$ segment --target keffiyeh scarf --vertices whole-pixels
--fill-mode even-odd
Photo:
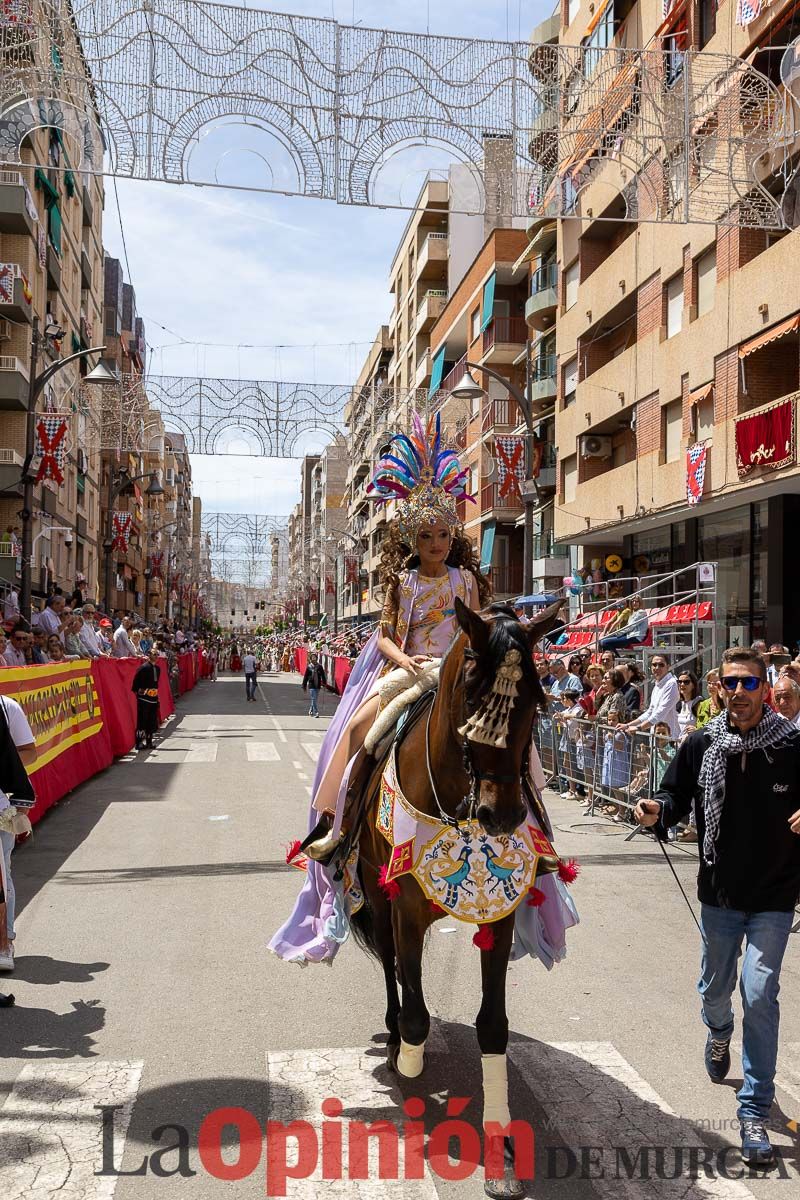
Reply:
[[[706,863],[711,866],[716,860],[716,843],[725,796],[727,761],[732,756],[795,744],[800,750],[800,731],[786,720],[766,707],[759,725],[742,735],[729,726],[726,713],[721,714],[711,720],[705,728],[712,740],[703,757],[698,783],[703,789],[703,804],[705,819],[705,831],[703,845],[703,856]]]

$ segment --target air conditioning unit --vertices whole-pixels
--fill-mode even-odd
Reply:
[[[24,462],[23,458],[16,450],[8,448],[0,448],[0,465],[7,466],[15,466],[22,467]]]
[[[610,458],[612,454],[612,439],[608,436],[585,435],[580,438],[580,453],[583,458]]]
[[[0,342],[5,342],[11,340],[12,332],[12,327],[10,322],[6,319],[2,318],[0,321]]]

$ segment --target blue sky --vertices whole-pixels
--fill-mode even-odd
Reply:
[[[387,286],[389,264],[408,215],[403,211],[340,207],[330,202],[211,188],[184,187],[118,180],[119,205],[138,310],[146,322],[152,373],[352,383],[380,324],[388,319],[391,304]],[[279,0],[255,7],[307,16],[334,17],[342,23],[481,38],[529,37],[532,28],[554,8],[551,0],[408,0],[401,6],[382,0]],[[299,472],[297,462],[245,457],[193,458],[194,485],[207,510],[287,514],[298,498]],[[259,155],[267,146],[245,147],[238,130],[219,132],[209,149],[219,158],[218,179],[228,182],[256,178],[266,169]],[[110,254],[125,261],[112,180],[108,180],[103,239]],[[414,194],[421,180],[411,177],[404,194]]]

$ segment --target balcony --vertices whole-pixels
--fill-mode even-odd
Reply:
[[[425,351],[418,364],[414,380],[414,384],[416,388],[424,388],[429,381],[431,373],[431,358],[430,351]]]
[[[529,67],[532,75],[542,83],[553,83],[557,81],[559,60],[556,44],[559,38],[560,28],[560,14],[555,13],[543,21],[533,30],[529,55]]]
[[[416,334],[429,331],[444,310],[447,303],[448,294],[446,289],[427,289],[417,309],[415,328]]]
[[[62,272],[61,259],[51,243],[48,242],[47,249],[46,265],[47,273],[47,285],[48,291],[61,291]]]
[[[558,153],[559,113],[559,88],[548,87],[540,92],[537,111],[533,115],[529,148],[531,159],[546,169],[555,165]]]
[[[482,434],[488,434],[494,431],[507,431],[515,428],[521,423],[522,419],[517,403],[511,399],[502,399],[484,402],[482,414]]]
[[[531,360],[531,384],[530,391],[533,410],[538,416],[549,408],[555,403],[557,378],[557,360],[554,354],[538,355]]]
[[[543,448],[538,472],[535,477],[536,484],[539,491],[554,491],[556,486],[557,460],[555,448],[551,443],[547,443]]]
[[[481,362],[492,363],[510,363],[519,357],[520,349],[528,341],[529,331],[525,318],[517,317],[493,317],[483,334],[483,351]]]
[[[33,318],[32,295],[29,283],[20,266],[12,263],[0,263],[0,317],[7,318],[17,322],[24,321],[31,323]]]
[[[521,499],[511,489],[505,496],[501,496],[501,485],[497,483],[491,483],[482,486],[480,496],[480,514],[482,518],[494,517],[500,520],[513,520],[518,516],[523,507]]]
[[[36,207],[21,173],[16,171],[2,170],[0,174],[0,234],[27,234],[33,237],[34,233]]]
[[[420,249],[417,265],[417,278],[421,280],[432,278],[443,278],[447,270],[449,237],[448,233],[430,232],[424,240]]]
[[[554,324],[558,302],[557,292],[558,274],[557,262],[551,262],[539,267],[531,277],[531,294],[526,304],[525,317],[527,324],[540,331],[546,331]]]
[[[82,224],[83,228],[91,228],[94,222],[94,210],[90,187],[90,176],[86,173],[83,177],[82,210]]]
[[[22,469],[24,461],[23,457],[17,450],[10,448],[1,448],[0,453],[0,495],[7,496],[18,496],[22,494]]]
[[[14,356],[0,356],[0,410],[7,411],[21,411],[27,409],[29,388],[29,373],[24,363]]]
[[[460,383],[467,371],[467,354],[464,354],[443,380],[441,386],[442,391],[449,392]]]
[[[85,289],[90,290],[92,286],[92,274],[90,258],[86,248],[82,246],[81,253],[81,286]]]

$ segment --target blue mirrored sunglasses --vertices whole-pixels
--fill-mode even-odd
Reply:
[[[719,682],[725,689],[731,692],[735,692],[740,683],[747,691],[754,691],[763,683],[762,679],[753,675],[741,676],[730,676],[721,678]]]

